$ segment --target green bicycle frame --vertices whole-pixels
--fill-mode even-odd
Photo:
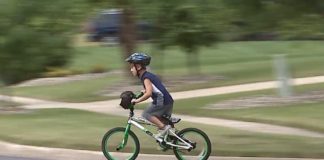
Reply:
[[[141,130],[148,135],[154,138],[155,140],[154,135],[154,134],[145,128],[135,121],[130,118],[128,121],[124,135],[123,139],[121,143],[117,148],[117,150],[123,149],[127,144],[129,132],[130,129],[132,124],[139,128]]]
[[[123,139],[121,143],[117,148],[117,150],[120,150],[124,148],[127,144],[128,139],[129,131],[131,127],[131,125],[129,122],[126,127],[126,128]]]

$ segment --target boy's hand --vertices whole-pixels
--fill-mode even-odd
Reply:
[[[133,99],[131,102],[132,105],[134,105],[138,103],[136,100],[137,99]]]

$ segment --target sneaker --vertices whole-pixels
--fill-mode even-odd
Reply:
[[[171,127],[170,125],[166,125],[164,128],[164,129],[161,130],[159,129],[157,134],[153,136],[156,137],[154,138],[161,139],[163,142],[163,137],[165,136],[167,132]]]
[[[164,152],[168,150],[168,147],[164,145],[161,143],[157,143],[158,145],[157,144],[156,149],[159,151],[163,151]]]

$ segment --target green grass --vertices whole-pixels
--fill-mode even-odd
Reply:
[[[20,106],[20,104],[12,101],[8,101],[0,100],[0,109],[3,108],[15,107]]]
[[[12,88],[12,94],[16,96],[21,96],[37,98],[44,99],[60,101],[73,102],[84,102],[95,101],[109,99],[112,97],[106,97],[102,96],[97,93],[98,92],[106,87],[108,87],[120,80],[121,76],[116,76],[114,77],[108,77],[100,78],[92,80],[85,80],[73,82],[64,83],[60,84],[43,86],[27,87]]]
[[[274,80],[273,65],[272,59],[275,54],[287,54],[291,71],[292,77],[300,77],[320,75],[324,75],[324,53],[323,55],[324,46],[321,41],[270,41],[266,42],[232,42],[220,43],[215,46],[201,49],[199,58],[201,63],[201,77],[208,76],[222,76],[226,78],[222,80],[213,80],[195,84],[180,83],[176,86],[172,87],[168,86],[170,91],[179,91],[229,85],[256,82],[261,81]],[[116,77],[108,77],[104,80],[109,82],[107,85],[103,84],[101,79],[97,80],[86,80],[81,82],[71,83],[53,86],[31,87],[15,88],[15,95],[62,101],[77,102],[81,102],[108,99],[112,97],[104,97],[94,94],[109,85],[114,85],[123,78],[116,81]],[[125,63],[121,55],[118,47],[86,46],[82,47],[76,47],[77,52],[67,69],[75,70],[79,70],[83,72],[88,72],[98,65],[109,70],[118,70],[122,69]],[[166,78],[171,79],[177,76],[178,78],[189,73],[186,64],[186,55],[178,47],[173,47],[165,51],[164,61],[165,70],[163,74]],[[150,44],[140,44],[138,51],[148,52],[153,56],[152,67],[154,73],[162,73],[157,67],[163,58],[155,54]]]
[[[121,126],[125,126],[127,118],[76,110],[66,109],[44,109],[40,110],[35,110],[26,114],[20,114],[4,115],[0,116],[0,139],[11,142],[30,145],[67,148],[93,150],[100,151],[101,139],[106,131],[114,127]],[[286,136],[258,133],[243,131],[221,127],[181,122],[177,128],[193,127],[197,127],[205,131],[211,139],[213,147],[212,155],[239,156],[259,156],[282,157],[324,157],[324,139],[320,138],[310,138],[294,136]],[[135,128],[131,129],[138,135],[141,145],[141,153],[156,153],[163,154],[163,152],[155,151],[156,145],[154,141],[145,135]],[[167,154],[172,154],[172,152],[167,152]]]
[[[242,109],[222,110],[218,110],[213,114],[217,117],[219,117],[249,121],[262,122],[269,123],[278,124],[296,127],[303,128],[316,131],[324,132],[324,106],[323,101],[319,103],[295,105],[283,107],[276,107],[258,108]]]
[[[269,95],[274,95],[276,94],[275,90],[264,90],[262,91],[244,92],[240,93],[221,95],[205,97],[186,99],[180,100],[176,100],[173,111],[174,113],[190,115],[197,116],[204,116],[218,118],[234,119],[238,120],[260,122],[270,123],[289,126],[298,127],[321,132],[324,132],[324,104],[323,102],[300,104],[281,107],[250,108],[246,109],[213,109],[215,110],[203,108],[210,104],[212,104],[226,100],[236,99],[239,98],[252,96]],[[295,87],[295,93],[302,93],[315,90],[324,90],[324,83],[316,84],[306,85]],[[139,108],[145,108],[145,105],[140,105]]]
[[[207,74],[213,74],[226,76],[230,79],[238,79],[250,81],[252,80],[257,81],[272,78],[272,64],[273,56],[277,54],[286,54],[294,76],[299,77],[324,74],[324,62],[323,64],[324,55],[322,51],[324,48],[321,41],[264,41],[260,42],[231,42],[219,43],[213,47],[203,48],[200,51],[200,55],[199,59],[201,63],[202,73]],[[78,52],[69,67],[77,69],[86,70],[95,65],[99,64],[104,65],[110,69],[121,69],[124,63],[120,51],[117,47],[96,47],[80,47],[76,48]],[[183,51],[176,47],[172,47],[164,52],[164,65],[166,69],[164,73],[168,76],[177,75],[184,75],[188,73],[188,70],[186,64],[186,55]],[[138,51],[150,53],[153,58],[152,63],[153,69],[159,72],[157,67],[161,60],[161,57],[153,53],[154,51],[150,44],[140,44]]]
[[[92,46],[87,46],[85,47],[76,47],[76,53],[74,56],[70,65],[68,65],[68,69],[74,70],[78,70],[83,72],[87,72],[91,71],[92,68],[99,65],[104,67],[109,70],[114,69],[119,69],[123,66],[122,62],[122,58],[120,52],[121,52],[119,48],[117,47],[112,47]]]

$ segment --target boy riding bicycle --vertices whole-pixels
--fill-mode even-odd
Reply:
[[[170,125],[166,125],[160,120],[163,115],[171,116],[173,107],[173,102],[174,102],[172,97],[160,80],[157,76],[147,71],[146,68],[150,63],[151,57],[143,53],[134,53],[125,60],[130,63],[131,72],[133,76],[137,76],[141,81],[145,90],[143,96],[138,99],[131,100],[134,105],[141,102],[146,100],[151,97],[153,101],[144,111],[142,115],[144,118],[148,120],[154,124],[159,128],[159,133],[155,137],[163,137],[166,133],[171,127]]]
[[[158,142],[158,150],[166,151],[172,149],[177,159],[182,160],[196,158],[194,159],[207,160],[211,153],[211,142],[207,135],[203,131],[196,128],[186,128],[179,131],[174,128],[174,124],[178,123],[181,119],[171,117],[173,106],[173,100],[170,94],[158,78],[153,74],[147,71],[146,68],[150,63],[151,57],[143,53],[134,53],[125,60],[130,63],[131,73],[139,78],[141,81],[145,90],[143,94],[136,95],[131,91],[126,91],[121,94],[121,101],[120,106],[131,111],[130,112],[126,127],[116,127],[109,130],[104,136],[102,140],[102,150],[105,156],[109,160],[114,160],[121,157],[125,157],[122,159],[135,160],[140,152],[140,143],[138,138],[135,133],[131,130],[131,126],[135,126]],[[150,123],[140,117],[134,117],[134,105],[143,101],[151,97],[153,101],[143,113],[142,116],[150,122]],[[155,135],[142,125],[152,125],[152,123],[158,127],[159,129],[159,133]]]

